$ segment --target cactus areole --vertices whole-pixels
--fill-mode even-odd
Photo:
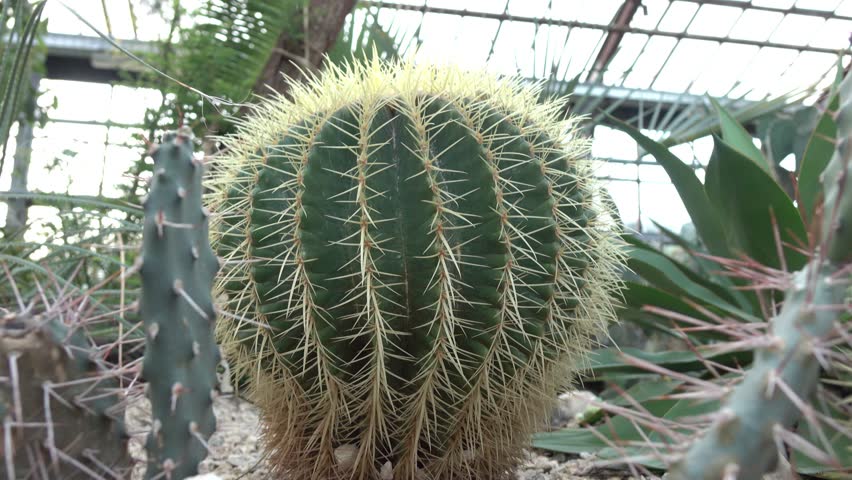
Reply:
[[[446,67],[373,61],[329,70],[306,83],[292,85],[289,98],[266,100],[226,143],[227,151],[216,167],[214,242],[226,265],[218,290],[224,312],[216,330],[224,353],[248,383],[251,397],[260,407],[272,466],[287,478],[491,479],[504,477],[516,463],[529,436],[547,416],[557,391],[566,385],[598,333],[613,319],[613,295],[619,286],[616,270],[621,262],[615,236],[585,155],[587,143],[575,136],[575,120],[562,118],[565,102],[538,103],[538,91],[519,82]]]

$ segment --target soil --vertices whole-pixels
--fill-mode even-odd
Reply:
[[[232,395],[218,397],[214,405],[217,421],[217,432],[209,439],[210,454],[200,467],[201,474],[195,480],[268,480],[273,479],[263,460],[258,436],[259,426],[257,409],[251,404]],[[593,457],[589,454],[574,456],[531,450],[526,452],[527,460],[517,471],[516,480],[619,480],[628,479],[656,480],[660,477],[649,476],[632,477],[625,472],[596,468],[593,464]],[[141,479],[144,472],[144,439],[150,427],[150,409],[144,400],[135,403],[127,412],[128,429],[132,432],[138,432],[131,443],[131,453],[139,462],[133,476],[133,480]],[[580,409],[585,409],[584,394],[563,398],[556,418],[570,419]]]

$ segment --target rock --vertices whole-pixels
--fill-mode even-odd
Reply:
[[[578,416],[583,414],[597,398],[593,393],[586,391],[574,391],[561,394],[558,398],[558,405],[551,417],[551,425],[556,428],[563,428],[568,425],[576,424]]]
[[[206,473],[208,474],[196,475],[198,476],[189,477],[185,480],[223,480],[222,477],[212,473]]]

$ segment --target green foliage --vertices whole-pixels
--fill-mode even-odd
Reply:
[[[689,253],[690,262],[679,261],[629,235],[628,265],[641,281],[627,283],[625,307],[619,317],[688,341],[689,351],[621,356],[602,351],[598,362],[593,361],[591,373],[600,379],[643,378],[642,382],[654,382],[654,375],[677,372],[702,380],[717,376],[723,367],[752,366],[741,385],[725,403],[728,409],[706,439],[700,442],[673,473],[683,478],[720,478],[727,463],[740,464],[739,478],[756,478],[776,459],[772,427],[775,422],[788,428],[802,413],[779,389],[767,389],[767,374],[775,374],[807,402],[819,380],[833,382],[839,372],[821,372],[816,356],[800,351],[807,338],[821,338],[848,315],[841,307],[848,298],[848,270],[852,241],[848,236],[850,198],[848,149],[849,113],[841,101],[852,83],[848,79],[839,90],[836,84],[826,102],[828,109],[816,125],[800,160],[799,206],[781,185],[774,162],[755,148],[745,130],[717,103],[722,137],[717,137],[703,185],[692,170],[661,145],[626,124],[619,125],[663,166],[681,197],[697,231],[701,245],[693,245],[676,234],[662,229],[669,239]],[[841,465],[826,465],[826,458],[813,451],[796,453],[794,465],[803,473],[827,472],[852,465],[852,456],[843,454],[848,447],[848,433],[835,420],[818,433],[810,422],[800,432],[808,441],[838,453]],[[772,332],[779,343],[768,345],[758,342],[758,331],[746,326],[774,316]],[[714,411],[720,403],[690,401],[683,404],[687,417]],[[820,413],[840,420],[849,414],[848,407],[832,402]],[[749,279],[787,290],[784,294],[749,288]],[[558,449],[558,435],[536,439],[536,446]],[[744,271],[747,278],[733,278],[725,272],[725,266]],[[620,454],[637,455],[648,450],[633,444]],[[656,459],[644,458],[638,462],[657,468],[666,467]],[[566,441],[573,445],[584,433],[566,432]],[[731,331],[738,331],[740,343],[724,343]],[[730,382],[738,376],[729,372],[716,380]],[[787,281],[787,272],[802,270]],[[622,440],[602,430],[606,438]]]
[[[148,458],[147,479],[162,477],[180,479],[197,474],[197,466],[207,454],[206,442],[215,429],[216,422],[212,406],[217,382],[216,369],[221,357],[214,339],[215,314],[210,293],[219,264],[210,246],[208,236],[208,214],[202,206],[204,164],[194,158],[191,131],[185,130],[167,134],[151,154],[154,159],[154,177],[144,206],[145,219],[140,270],[142,281],[140,308],[146,334],[146,346],[143,366],[153,413],[153,427],[146,443]]]
[[[221,222],[213,229],[218,248],[228,266],[220,283],[228,314],[219,320],[222,349],[239,375],[249,376],[249,394],[262,410],[271,463],[278,472],[298,478],[379,478],[379,471],[392,471],[395,478],[493,478],[513,467],[531,430],[545,417],[556,394],[612,315],[612,291],[618,287],[616,234],[603,218],[607,210],[594,200],[598,188],[584,159],[584,143],[572,136],[572,122],[559,119],[560,103],[537,104],[537,91],[479,74],[406,63],[385,64],[376,59],[328,72],[306,85],[292,86],[294,100],[274,99],[261,105],[219,160],[214,207]]]

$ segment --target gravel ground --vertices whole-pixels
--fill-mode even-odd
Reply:
[[[214,404],[218,424],[217,431],[209,441],[211,452],[200,468],[202,474],[196,480],[268,480],[272,478],[262,459],[262,451],[259,446],[257,409],[251,404],[231,396],[223,396],[218,398]],[[552,455],[546,452],[528,451],[526,462],[518,469],[516,479],[521,480],[621,480],[634,477],[615,471],[604,471],[593,467],[589,456],[578,457],[561,454]],[[131,453],[139,462],[133,476],[133,480],[141,479],[144,471],[144,436],[150,427],[150,415],[147,403],[141,400],[127,412],[128,430],[139,433],[131,444]],[[583,394],[564,398],[556,417],[559,424],[560,418],[569,419],[577,412],[586,407]],[[640,477],[644,480],[658,479],[658,477]]]

